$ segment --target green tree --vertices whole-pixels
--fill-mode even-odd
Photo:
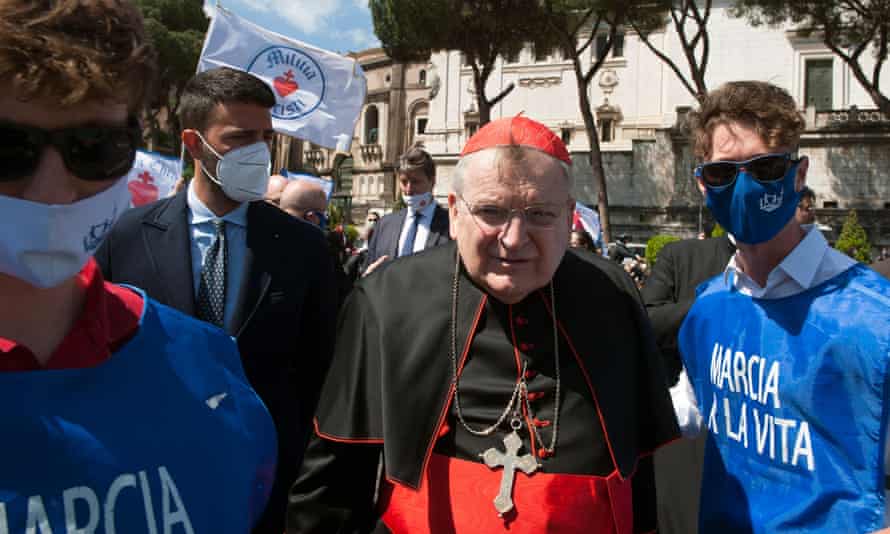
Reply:
[[[654,236],[648,240],[645,252],[646,263],[653,268],[657,260],[657,257],[662,248],[667,244],[673,242],[680,241],[680,238],[670,235],[660,234]]]
[[[179,123],[176,111],[185,83],[195,74],[209,20],[203,10],[203,0],[134,0],[144,16],[147,34],[158,52],[159,75],[156,86],[151,92],[145,119],[150,146],[156,149],[160,148],[178,155],[180,148]]]
[[[486,86],[498,57],[508,57],[519,53],[529,42],[547,46],[548,37],[537,20],[538,0],[369,0],[376,35],[391,58],[401,61],[425,57],[432,51],[445,50],[459,50],[465,63],[473,71],[473,86],[476,99],[480,126],[491,120],[491,109],[513,90],[512,83],[492,97],[487,96]]]
[[[712,0],[654,0],[647,3],[648,8],[643,17],[630,17],[629,23],[644,44],[663,62],[671,69],[689,93],[700,101],[708,91],[705,79],[710,50],[710,39],[707,26],[712,12]],[[684,56],[687,72],[662,50],[654,44],[651,35],[654,30],[663,28],[668,24],[678,37]],[[668,15],[661,25],[653,25],[651,19],[653,12],[657,14],[662,13]]]
[[[846,218],[840,235],[835,245],[836,249],[861,262],[867,264],[871,263],[871,245],[868,240],[867,235],[863,227],[859,224],[856,210],[851,210]]]
[[[888,57],[888,36],[890,32],[890,2],[883,0],[736,0],[733,12],[734,16],[745,17],[754,25],[779,25],[789,23],[795,26],[799,35],[806,36],[814,35],[821,39],[824,44],[849,67],[856,80],[868,93],[877,107],[885,114],[890,116],[890,98],[880,90],[881,71]],[[869,74],[862,60],[868,49],[875,60]]]
[[[578,102],[589,144],[588,158],[594,181],[598,187],[597,204],[604,241],[611,242],[611,229],[608,205],[608,193],[596,120],[589,96],[589,86],[602,67],[614,45],[621,27],[632,19],[636,20],[640,28],[648,28],[660,22],[659,11],[650,9],[651,2],[634,0],[543,0],[541,4],[543,9],[542,16],[547,22],[547,28],[552,34],[550,46],[557,46],[566,58],[572,61],[577,87]],[[589,50],[600,36],[605,36],[605,47],[588,63]]]

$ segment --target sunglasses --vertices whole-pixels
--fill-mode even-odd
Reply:
[[[802,160],[792,158],[790,153],[761,155],[745,161],[715,161],[701,164],[695,168],[695,177],[703,180],[706,185],[712,187],[721,187],[730,185],[734,183],[740,171],[744,170],[757,181],[763,183],[769,183],[781,180],[788,171],[791,165],[798,163]]]
[[[89,181],[102,181],[117,178],[127,173],[132,167],[141,138],[141,130],[136,117],[131,117],[126,126],[89,125],[53,130],[47,130],[15,123],[0,121],[0,182],[11,182],[27,178],[35,173],[45,149],[50,145],[58,150],[68,170],[78,178]]]

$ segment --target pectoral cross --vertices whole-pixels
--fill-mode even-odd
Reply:
[[[499,493],[494,500],[494,504],[499,516],[502,516],[513,509],[512,491],[516,470],[520,470],[528,475],[534,473],[539,466],[533,455],[527,454],[520,457],[517,453],[523,444],[518,434],[514,430],[503,439],[506,452],[502,452],[495,448],[490,448],[480,455],[487,466],[493,469],[503,467],[504,471],[502,476]]]

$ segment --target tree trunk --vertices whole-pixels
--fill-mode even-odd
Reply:
[[[587,92],[588,87],[584,81],[580,66],[576,64],[576,78],[578,87],[579,105],[584,122],[589,144],[589,162],[594,181],[598,187],[597,203],[604,246],[611,241],[611,229],[609,213],[607,187],[596,123]]]
[[[490,122],[491,116],[491,106],[485,94],[485,87],[487,82],[488,76],[484,68],[480,69],[475,63],[473,67],[474,74],[473,79],[479,119],[479,126],[480,128]]]

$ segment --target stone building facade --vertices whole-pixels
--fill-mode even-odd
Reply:
[[[848,209],[856,208],[873,244],[890,246],[890,121],[880,113],[844,63],[815,38],[803,37],[792,28],[751,27],[745,20],[730,17],[727,1],[715,0],[708,28],[711,50],[706,82],[711,89],[729,80],[751,79],[768,81],[788,89],[807,116],[807,128],[799,152],[810,157],[809,185],[817,192],[817,220],[832,227],[835,235]],[[696,103],[671,70],[631,31],[623,30],[620,45],[613,49],[588,90],[599,128],[614,233],[630,233],[637,242],[661,232],[688,237],[697,234],[699,222],[709,219],[691,175],[695,164],[687,138],[678,126],[684,112]],[[576,197],[583,202],[595,203],[597,191],[587,162],[588,142],[578,106],[577,88],[571,63],[557,53],[538,54],[529,46],[518,57],[498,61],[487,87],[488,94],[496,94],[513,82],[515,89],[492,110],[492,119],[523,113],[549,126],[566,140],[575,163]],[[429,116],[425,132],[426,145],[440,165],[436,194],[443,199],[450,187],[450,176],[462,146],[478,126],[471,70],[456,51],[435,53],[431,58]],[[652,35],[652,42],[685,70],[685,58],[673,29]],[[585,61],[590,65],[598,51],[596,36]],[[885,75],[883,91],[890,92],[890,83]]]
[[[351,207],[354,218],[359,218],[368,210],[389,211],[396,202],[396,193],[394,169],[400,155],[415,142],[424,140],[428,118],[430,89],[428,81],[429,62],[423,61],[406,63],[393,61],[380,47],[350,54],[357,60],[366,74],[368,86],[366,102],[356,125],[349,158],[343,165],[345,182],[350,189],[339,194],[351,194]],[[303,142],[301,147],[303,166],[314,170],[320,175],[330,177],[335,157],[334,151]]]

